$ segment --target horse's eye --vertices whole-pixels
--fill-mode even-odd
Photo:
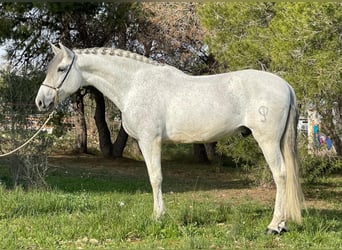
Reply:
[[[57,71],[60,72],[64,72],[68,69],[67,68],[66,66],[60,66],[62,67],[58,67]]]

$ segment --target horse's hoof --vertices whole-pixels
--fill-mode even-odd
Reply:
[[[278,230],[273,229],[269,228],[266,229],[266,234],[271,235],[275,235],[282,234],[288,232],[288,229],[286,228],[278,228]]]
[[[278,230],[268,228],[266,230],[266,234],[271,235],[276,235],[280,233],[277,231]]]

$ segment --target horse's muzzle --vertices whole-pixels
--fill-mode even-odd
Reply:
[[[50,100],[50,101],[44,98],[40,98],[38,95],[35,101],[37,107],[39,111],[49,111],[53,109],[55,105],[54,104],[54,100]]]

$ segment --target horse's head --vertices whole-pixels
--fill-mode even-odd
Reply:
[[[53,52],[55,55],[50,63],[48,68],[46,77],[39,90],[36,97],[36,105],[40,111],[44,111],[49,110],[53,108],[60,102],[64,100],[69,96],[77,91],[81,86],[81,75],[76,63],[76,57],[74,53],[70,50],[61,44],[60,45],[60,49],[55,46],[51,44]]]

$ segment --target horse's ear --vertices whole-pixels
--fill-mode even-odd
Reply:
[[[62,44],[63,43],[59,43],[59,45],[62,51],[64,56],[69,57],[73,57],[73,52]]]
[[[50,42],[49,43],[50,45],[54,54],[57,55],[60,51],[61,50]]]

